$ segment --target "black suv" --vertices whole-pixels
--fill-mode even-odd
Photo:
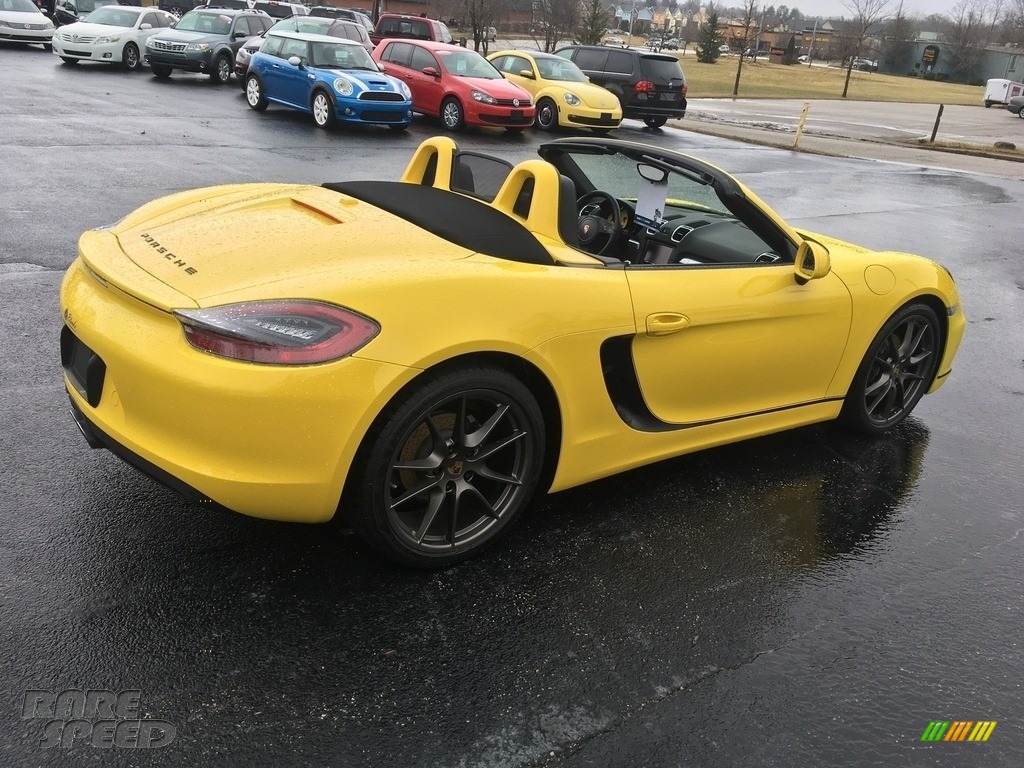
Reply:
[[[275,23],[272,18],[260,12],[209,7],[195,9],[186,13],[172,29],[163,30],[147,38],[145,46],[145,59],[157,78],[168,78],[174,69],[208,74],[216,83],[228,83],[234,68],[235,55],[240,47],[251,37],[262,34]]]
[[[649,128],[661,128],[669,118],[684,118],[687,105],[685,77],[678,59],[673,56],[635,50],[600,46],[575,45],[558,49],[555,54],[573,61],[593,82],[615,93],[621,104],[624,118],[642,119]]]

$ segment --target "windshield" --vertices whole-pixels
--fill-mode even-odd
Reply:
[[[140,13],[130,9],[125,9],[121,6],[111,5],[99,8],[87,16],[84,20],[90,23],[109,26],[129,28],[134,27],[136,21]]]
[[[0,5],[0,10],[22,12],[39,13],[39,9],[34,3],[29,0],[7,0]]]
[[[588,79],[578,67],[570,61],[557,57],[547,58],[537,57],[535,61],[541,77],[548,80],[571,82],[588,82]]]
[[[727,215],[731,215],[716,193],[712,186],[675,172],[669,172],[663,183],[653,183],[650,179],[660,179],[663,174],[659,169],[620,154],[582,154],[572,153],[571,158],[596,189],[605,191],[620,199],[637,202],[637,213],[653,221],[662,221],[689,210],[698,210]],[[649,202],[650,212],[641,211],[642,203]]]
[[[183,16],[175,25],[175,29],[183,31],[193,31],[219,35],[225,35],[229,33],[231,26],[231,16],[208,12],[191,11]]]
[[[467,51],[435,50],[442,67],[450,74],[461,77],[471,77],[487,79],[502,79],[502,75],[494,68],[492,64],[475,52]]]
[[[351,44],[321,42],[313,42],[311,46],[312,66],[340,69],[380,71],[363,46]]]

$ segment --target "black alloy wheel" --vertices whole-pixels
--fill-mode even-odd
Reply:
[[[940,325],[935,311],[927,304],[912,304],[898,311],[883,327],[873,342],[859,368],[843,406],[841,420],[851,428],[871,434],[879,434],[897,425],[908,416],[932,383],[940,355]]]
[[[403,564],[418,567],[441,567],[473,556],[504,533],[530,499],[538,481],[543,458],[544,424],[539,405],[523,382],[504,370],[489,368],[461,368],[429,376],[384,414],[367,436],[353,469],[353,481],[358,483],[349,519],[362,536],[386,556]]]
[[[558,116],[556,103],[547,98],[543,98],[537,103],[535,117],[535,122],[538,128],[545,130],[552,130],[558,126]]]

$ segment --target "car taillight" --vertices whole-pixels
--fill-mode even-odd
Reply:
[[[257,363],[283,365],[302,365],[323,363],[350,355],[374,338],[381,327],[371,319],[335,305],[305,300],[280,300],[251,302],[194,310],[177,310],[173,313],[182,324],[187,342],[195,348],[223,357]]]
[[[685,97],[687,94],[688,90],[688,86],[684,83],[681,87],[681,94]]]
[[[657,89],[654,83],[650,81],[639,81],[635,87],[636,92],[641,92],[645,93],[649,92],[653,92]]]

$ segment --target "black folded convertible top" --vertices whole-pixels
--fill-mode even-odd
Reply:
[[[535,264],[554,264],[553,258],[528,229],[516,220],[487,204],[460,194],[428,186],[400,182],[367,180],[325,183],[324,187],[358,199],[389,212],[461,247],[502,259]]]

